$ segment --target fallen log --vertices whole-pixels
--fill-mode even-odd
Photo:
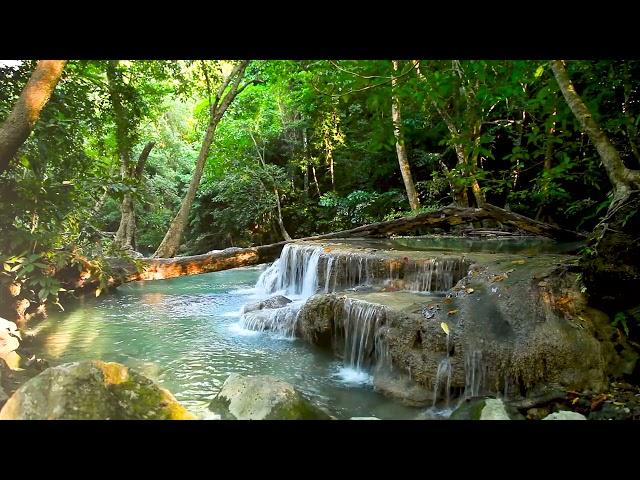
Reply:
[[[200,274],[272,262],[277,259],[286,244],[294,241],[317,240],[340,238],[372,238],[411,233],[420,230],[436,228],[444,229],[486,220],[492,220],[503,226],[509,226],[522,233],[544,236],[560,240],[574,240],[584,238],[581,234],[537,221],[486,203],[482,208],[466,208],[451,206],[432,212],[421,213],[411,217],[406,217],[378,223],[366,225],[347,230],[260,246],[244,248],[230,248],[220,251],[191,256],[167,258],[146,258],[129,261],[121,259],[109,260],[113,275],[110,282],[111,286],[133,281],[168,279],[186,275]],[[80,279],[67,285],[77,291],[97,288],[97,280],[91,277],[85,278]]]

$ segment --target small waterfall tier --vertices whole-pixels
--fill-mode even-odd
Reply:
[[[386,359],[388,349],[383,343],[379,334],[380,330],[386,319],[386,306],[350,298],[346,298],[342,304],[341,312],[336,313],[334,325],[334,349],[342,354],[344,365],[359,372],[369,368]]]
[[[415,255],[416,252],[402,252],[387,250],[378,251],[371,249],[349,248],[343,244],[322,244],[311,242],[299,242],[286,245],[278,259],[259,278],[256,287],[266,293],[280,292],[285,295],[307,298],[316,293],[329,293],[364,285],[372,286],[381,285],[390,287],[394,290],[405,290],[421,292],[435,292],[448,290],[467,274],[469,263],[464,256],[440,256],[436,257]]]
[[[241,326],[246,329],[263,332],[268,331],[282,337],[289,338],[295,338],[298,315],[303,302],[298,301],[279,308],[269,308],[243,313],[240,322]]]

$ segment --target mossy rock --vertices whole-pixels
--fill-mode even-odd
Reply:
[[[291,385],[268,375],[244,376],[237,374],[231,374],[224,383],[221,390],[211,403],[209,409],[221,415],[223,419],[254,420],[294,420],[331,419],[329,415],[309,402]]]
[[[472,398],[470,399],[465,399],[459,407],[454,410],[449,418],[453,420],[511,420],[512,416],[507,410],[502,400],[489,398]]]
[[[151,380],[121,364],[98,361],[84,361],[65,364],[49,368],[24,384],[12,395],[0,411],[0,419],[100,419],[136,420],[149,419],[157,420],[168,419],[195,419],[196,417],[179,404],[170,392],[158,386]]]

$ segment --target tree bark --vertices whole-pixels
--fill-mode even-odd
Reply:
[[[614,199],[612,206],[627,197],[633,189],[640,187],[640,171],[627,169],[619,154],[604,132],[597,123],[588,109],[576,91],[569,77],[563,60],[555,60],[551,62],[551,67],[562,93],[570,108],[598,152],[614,190]]]
[[[18,150],[26,140],[33,129],[43,109],[48,102],[55,88],[58,83],[67,60],[40,60],[12,110],[0,127],[0,174],[7,170],[10,162],[14,157]]]
[[[215,100],[210,106],[210,118],[208,126],[188,189],[178,212],[172,221],[160,245],[153,257],[171,257],[175,255],[180,245],[184,231],[186,227],[190,210],[193,203],[199,186],[210,147],[213,141],[216,128],[230,104],[235,98],[247,85],[240,87],[240,82],[250,61],[244,60],[239,62],[218,90]],[[223,96],[225,90],[231,83],[231,89]]]
[[[621,311],[638,303],[637,293],[640,288],[640,222],[640,171],[626,168],[618,152],[595,120],[575,89],[568,75],[563,61],[556,60],[551,62],[552,69],[564,97],[573,113],[597,150],[613,187],[614,194],[606,216],[599,223],[590,236],[589,249],[591,253],[585,253],[581,257],[582,278],[594,304],[616,311]]]
[[[120,224],[115,236],[114,243],[122,249],[129,250],[136,250],[137,246],[136,241],[137,228],[135,214],[135,207],[133,197],[131,193],[125,193],[121,207],[121,219]],[[148,142],[145,146],[139,157],[135,167],[130,169],[128,173],[129,178],[136,181],[140,180],[148,157],[156,142]]]
[[[396,77],[392,77],[392,120],[394,128],[394,134],[396,141],[396,150],[401,173],[407,194],[408,199],[411,210],[415,211],[420,208],[420,204],[413,180],[407,154],[403,132],[401,110],[401,104],[397,89],[398,81]],[[399,70],[399,60],[392,60],[394,73]]]
[[[477,155],[470,159],[467,150],[462,142],[456,140],[460,140],[460,131],[455,125],[448,112],[439,106],[435,99],[432,99],[432,104],[444,122],[451,135],[454,139],[454,149],[456,153],[458,164],[463,166],[466,170],[470,170],[471,183],[471,187],[477,206],[482,206],[486,200],[477,180],[476,176],[477,168]],[[449,181],[455,203],[460,206],[470,206],[467,188],[455,188],[451,181]],[[481,126],[480,122],[476,122],[472,131],[473,143],[478,144],[480,139],[480,130]],[[420,68],[420,61],[414,59],[418,76],[424,81],[427,81]],[[448,169],[446,169],[447,174],[448,176]]]
[[[275,180],[272,178],[270,178],[273,184],[273,188],[276,201],[277,213],[277,219],[279,228],[281,234],[285,240],[292,240],[286,229],[283,222],[279,192],[275,184]],[[264,150],[264,145],[262,152],[258,146],[257,142],[253,133],[249,130],[249,134],[252,140],[257,153],[258,158],[266,173],[266,164]]]

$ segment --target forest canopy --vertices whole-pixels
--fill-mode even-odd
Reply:
[[[487,202],[544,222],[587,233],[595,229],[620,191],[594,138],[602,134],[618,154],[622,181],[637,189],[636,170],[640,169],[640,62],[623,60],[554,62],[531,60],[338,60],[180,61],[72,60],[46,66],[44,61],[26,60],[0,63],[0,118],[5,129],[24,118],[15,149],[0,155],[0,212],[2,283],[23,290],[33,305],[57,301],[62,288],[58,272],[90,263],[94,275],[108,277],[107,257],[191,255],[225,248],[268,244],[436,210],[449,204],[477,208]],[[576,92],[598,129],[597,133],[576,114],[570,91]],[[41,71],[44,93],[37,109],[26,92]]]

